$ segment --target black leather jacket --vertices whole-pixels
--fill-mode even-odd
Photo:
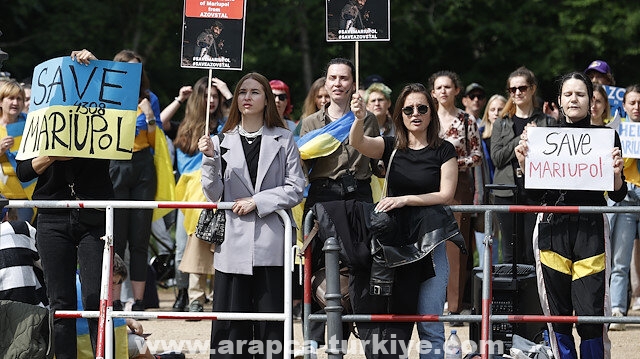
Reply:
[[[321,249],[325,239],[332,237],[338,239],[341,247],[340,259],[349,268],[351,273],[370,271],[371,278],[370,295],[392,295],[394,268],[421,260],[428,256],[435,247],[445,241],[450,240],[460,247],[465,254],[464,240],[449,207],[439,205],[424,207],[406,207],[395,213],[396,228],[392,232],[396,233],[395,239],[380,238],[372,228],[371,217],[375,204],[350,200],[318,203],[311,209],[319,223],[319,241],[314,241],[314,252]],[[433,276],[435,272],[425,274],[425,279]],[[318,259],[319,255],[314,255],[314,262]]]

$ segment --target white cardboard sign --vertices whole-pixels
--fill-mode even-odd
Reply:
[[[527,129],[528,152],[525,164],[525,188],[530,189],[596,190],[613,191],[614,177],[612,151],[614,146],[615,130],[607,128],[581,128],[533,127]]]

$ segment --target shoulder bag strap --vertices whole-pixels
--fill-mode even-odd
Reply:
[[[383,187],[381,192],[381,196],[380,200],[381,200],[387,196],[388,182],[389,173],[391,168],[391,164],[397,150],[395,147],[390,156],[390,158],[387,166],[387,170],[385,176]]]

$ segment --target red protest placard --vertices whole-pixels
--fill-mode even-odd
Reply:
[[[202,18],[236,19],[242,19],[244,10],[244,1],[240,0],[185,0],[185,14],[187,17]]]

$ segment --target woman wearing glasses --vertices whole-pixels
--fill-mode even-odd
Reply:
[[[472,205],[475,192],[472,167],[482,165],[482,147],[477,124],[474,118],[467,113],[455,106],[455,99],[460,93],[462,86],[459,76],[455,73],[450,71],[440,71],[433,74],[429,79],[431,94],[438,104],[437,111],[441,126],[439,135],[454,145],[457,153],[458,177],[455,195],[451,205]],[[471,299],[463,297],[467,280],[471,274],[471,266],[467,266],[468,254],[462,253],[460,249],[451,243],[447,243],[447,254],[450,269],[447,292],[448,311],[452,314],[459,314],[463,308],[463,299],[470,307]],[[475,237],[474,231],[470,223],[471,213],[456,212],[455,216],[467,248],[471,249],[471,239]]]
[[[289,86],[284,82],[278,79],[269,81],[270,86],[275,98],[276,107],[279,114],[282,120],[285,124],[291,131],[295,131],[297,124],[292,120],[288,117],[291,115],[293,108],[293,104],[292,104]],[[298,139],[294,137],[294,139]]]
[[[417,83],[404,86],[394,106],[393,121],[396,135],[371,137],[364,134],[365,105],[359,94],[354,95],[350,106],[356,117],[351,129],[349,143],[366,157],[384,160],[388,167],[388,194],[375,207],[377,211],[395,211],[397,219],[415,217],[422,207],[450,204],[453,199],[458,175],[458,165],[454,146],[440,137],[440,125],[434,99],[422,84]],[[441,314],[445,299],[449,268],[444,245],[437,245],[428,256],[416,262],[397,267],[391,297],[374,296],[370,301],[376,303],[377,308],[358,308],[358,301],[352,301],[355,313],[360,309],[367,313],[375,312],[367,309],[380,309],[379,313],[385,311],[396,314]],[[422,322],[419,331],[421,340],[430,342],[431,346],[419,354],[421,358],[442,358],[444,338],[444,326],[442,322]],[[358,323],[358,330],[363,340],[375,329],[408,345],[412,331],[413,323]],[[369,293],[369,277],[362,283],[356,279],[354,293]],[[398,223],[398,228],[418,228],[417,224],[409,220],[404,220],[410,223]],[[408,241],[401,235],[397,235],[398,241]],[[408,348],[397,344],[395,348]]]
[[[521,177],[516,170],[519,166],[514,152],[523,131],[528,124],[533,123],[540,127],[556,125],[557,120],[541,112],[538,108],[536,100],[537,81],[533,72],[525,67],[520,67],[511,73],[507,80],[508,100],[498,120],[494,122],[491,138],[491,158],[495,167],[493,184],[517,185],[517,189],[510,189],[494,190],[494,200],[496,205],[523,204],[538,204],[531,201],[524,196]],[[519,263],[533,264],[532,234],[535,221],[535,214],[531,213],[518,214],[523,218],[523,224],[518,227],[516,248],[518,253],[514,253],[513,246],[513,236],[515,224],[513,214],[504,212],[497,212],[499,224],[503,239],[502,243],[503,263],[511,263],[515,260]]]

